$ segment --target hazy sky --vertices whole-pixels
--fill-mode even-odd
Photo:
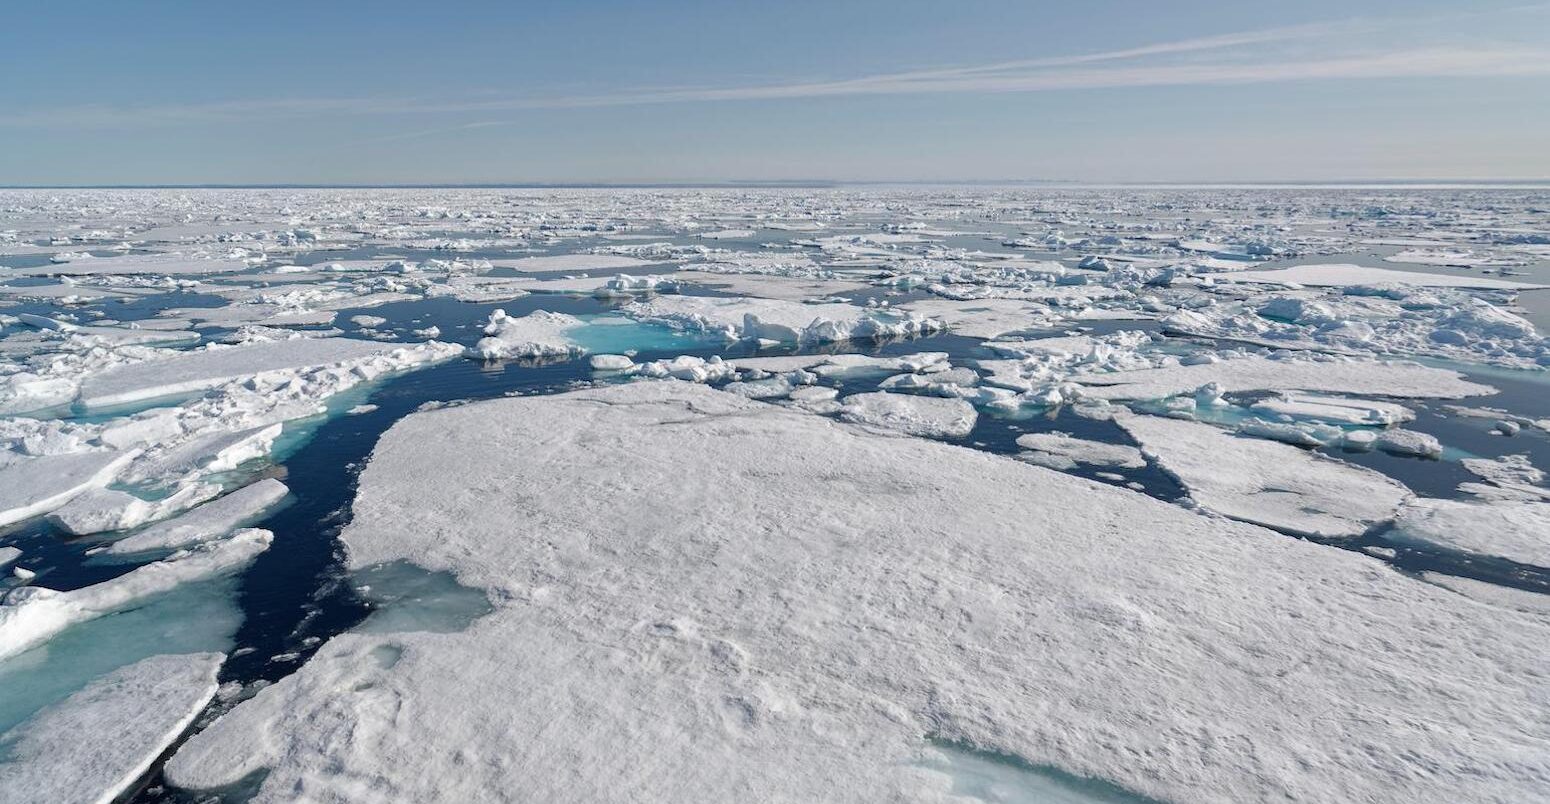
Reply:
[[[602,2],[88,2],[12,0],[0,25],[0,184],[677,181],[754,179],[1199,181],[1550,177],[1550,4],[1419,0],[1242,0],[926,1]]]

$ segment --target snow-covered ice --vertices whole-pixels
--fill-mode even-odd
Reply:
[[[198,507],[179,516],[145,528],[110,544],[106,550],[111,554],[130,554],[154,550],[182,548],[192,544],[221,537],[256,519],[282,501],[290,491],[283,483],[273,478],[265,478]]]
[[[345,539],[352,567],[407,560],[488,590],[495,609],[460,632],[340,635],[295,673],[245,701],[181,747],[165,769],[170,783],[199,789],[227,785],[265,770],[255,801],[346,798],[374,789],[407,800],[471,800],[513,789],[533,798],[945,800],[955,781],[920,766],[940,739],[1110,782],[1138,794],[1174,800],[1523,800],[1539,795],[1550,755],[1524,747],[1550,738],[1539,666],[1550,623],[1526,613],[1470,604],[1449,591],[1390,571],[1371,558],[1233,523],[999,457],[924,439],[888,438],[686,383],[644,382],[558,396],[485,402],[412,415],[386,434],[365,471]]]
[[[216,675],[225,657],[218,653],[156,655],[115,671],[0,736],[0,801],[45,801],[111,804],[130,787],[195,719],[217,690]]]
[[[1411,493],[1402,484],[1377,472],[1279,443],[1237,436],[1206,424],[1157,416],[1129,415],[1114,418],[1170,474],[1179,480],[1197,503],[1222,515],[1301,535],[1350,538],[1392,518]]]
[[[140,566],[116,578],[71,591],[62,591],[29,586],[12,589],[0,604],[0,660],[19,654],[46,641],[70,626],[112,613],[182,584],[227,573],[245,565],[269,547],[273,535],[267,531],[249,529],[239,531],[224,539],[199,545],[156,562]]]

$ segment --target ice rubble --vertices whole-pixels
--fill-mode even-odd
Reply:
[[[1396,403],[1336,396],[1308,394],[1282,394],[1254,402],[1250,407],[1254,411],[1271,415],[1313,420],[1344,425],[1387,426],[1415,419],[1414,411]]]
[[[245,529],[225,539],[196,546],[158,561],[140,566],[116,578],[71,591],[61,591],[29,586],[12,589],[0,604],[0,660],[14,656],[45,642],[70,626],[109,614],[184,583],[227,573],[245,565],[269,547],[273,535],[265,530]]]
[[[604,270],[618,270],[651,265],[651,261],[622,256],[584,254],[559,254],[555,255],[490,260],[492,266],[523,273],[538,273],[554,271]]]
[[[345,539],[352,567],[405,559],[488,589],[495,610],[459,633],[351,634],[332,639],[298,672],[259,692],[187,742],[165,767],[170,783],[210,789],[268,770],[254,801],[348,798],[379,790],[401,799],[477,799],[503,789],[542,799],[702,800],[775,797],[796,800],[948,799],[954,779],[921,766],[932,737],[1107,781],[1139,794],[1176,800],[1510,800],[1536,797],[1550,769],[1547,752],[1520,749],[1550,738],[1539,663],[1550,626],[1541,617],[1473,604],[1360,556],[1181,509],[1146,497],[928,439],[888,438],[689,384],[658,382],[449,408],[410,416],[384,436],[364,474]]]
[[[0,749],[6,760],[0,763],[0,800],[16,802],[35,800],[105,804],[116,801],[190,725],[217,691],[216,675],[225,657],[217,653],[157,655],[118,669],[0,736]]]
[[[283,483],[273,478],[265,478],[198,507],[175,518],[155,524],[110,544],[106,552],[119,555],[164,549],[175,549],[224,536],[246,523],[253,521],[284,499],[290,491]]]
[[[509,316],[503,309],[496,309],[491,314],[483,331],[484,335],[470,351],[471,355],[484,359],[561,357],[579,356],[585,350],[569,337],[569,332],[585,325],[581,319],[565,314],[538,310],[520,317]]]
[[[1114,418],[1164,469],[1184,486],[1197,504],[1222,515],[1300,535],[1327,537],[1354,537],[1389,519],[1410,496],[1408,488],[1380,473],[1290,446],[1256,438],[1239,437],[1207,424],[1156,416],[1122,415]]]
[[[640,321],[665,325],[676,329],[720,335],[730,339],[754,339],[790,343],[826,343],[850,340],[916,336],[941,330],[941,322],[916,314],[879,311],[843,303],[807,304],[770,299],[689,297],[657,297],[626,306],[621,311]]]

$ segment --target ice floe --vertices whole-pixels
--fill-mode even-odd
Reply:
[[[219,653],[156,655],[114,671],[0,736],[0,750],[6,759],[0,763],[0,800],[19,802],[33,800],[106,804],[117,800],[188,727],[216,693],[216,674],[225,658]]]
[[[0,660],[14,656],[45,642],[70,626],[112,613],[182,584],[227,573],[245,565],[269,547],[273,535],[266,530],[248,529],[236,532],[228,538],[181,551],[159,561],[137,567],[114,579],[70,591],[58,591],[41,587],[25,586],[12,589],[0,604]]]
[[[1353,537],[1393,518],[1398,507],[1412,495],[1402,484],[1379,473],[1315,453],[1271,441],[1236,436],[1207,424],[1156,416],[1128,415],[1114,418],[1164,470],[1175,477],[1199,505],[1225,516],[1301,535],[1328,537]]]
[[[501,400],[417,414],[393,427],[372,456],[344,538],[353,567],[407,560],[489,590],[495,609],[458,633],[345,634],[330,641],[301,669],[239,705],[181,747],[165,771],[179,787],[219,788],[264,770],[254,801],[346,797],[383,789],[402,799],[478,798],[496,789],[540,798],[917,800],[948,797],[953,777],[921,767],[940,739],[1113,784],[1135,794],[1176,800],[1506,800],[1536,797],[1550,757],[1516,748],[1547,737],[1539,663],[1550,626],[1533,614],[1466,603],[1453,593],[1388,570],[1373,559],[1199,514],[1131,493],[927,439],[889,438],[684,383],[637,383],[554,397]],[[1472,738],[1437,740],[1438,729]]]

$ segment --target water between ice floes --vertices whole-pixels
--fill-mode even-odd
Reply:
[[[482,593],[459,586],[449,575],[394,564],[351,577],[345,573],[337,532],[347,522],[357,474],[383,431],[424,404],[561,392],[593,377],[586,360],[546,364],[484,364],[463,359],[384,381],[331,400],[329,416],[288,425],[272,469],[293,490],[291,503],[256,524],[275,533],[275,545],[235,579],[187,586],[142,607],[76,627],[0,677],[8,692],[0,706],[0,731],[104,672],[150,653],[229,650],[221,678],[249,687],[287,676],[325,640],[349,628],[457,630],[488,609]],[[446,340],[472,344],[492,309],[502,306],[515,316],[540,308],[598,321],[576,335],[594,354],[639,350],[638,359],[751,354],[746,346],[732,346],[609,318],[610,303],[588,298],[537,295],[498,304],[470,304],[448,299],[421,300],[340,312],[341,323],[360,311],[389,320],[376,331],[406,333],[435,323]],[[1117,788],[945,744],[932,767],[952,775],[958,792],[991,801],[1137,801]],[[1019,451],[1014,440],[1023,433],[1057,431],[1104,442],[1133,444],[1118,426],[1058,411],[1010,416],[983,415],[963,445],[1007,455]],[[70,589],[105,580],[129,568],[86,556],[89,540],[64,540],[36,522],[13,536],[53,588]],[[1378,545],[1396,550],[1391,562],[1403,570],[1440,572],[1550,592],[1550,580],[1542,570],[1413,545],[1400,547],[1375,535],[1347,547]],[[1411,404],[1421,415],[1411,426],[1469,453],[1487,456],[1530,451],[1541,466],[1550,462],[1543,439],[1490,437],[1488,421],[1448,416],[1441,403]],[[1427,496],[1457,496],[1456,483],[1469,478],[1456,463],[1364,453],[1339,456],[1389,474]],[[1540,378],[1495,374],[1479,378],[1504,390],[1481,401],[1527,415],[1550,416]],[[910,341],[829,348],[887,355],[943,350],[956,361],[988,356],[973,338],[941,335]],[[1105,483],[1126,484],[1167,501],[1186,494],[1168,475],[1150,465],[1136,471],[1081,467],[1072,472]],[[183,794],[162,788],[154,775],[133,801],[184,801]],[[875,390],[873,378],[840,385],[842,394]],[[1140,322],[1098,322],[1103,329],[1136,329]],[[369,399],[376,409],[355,416],[343,412]]]

